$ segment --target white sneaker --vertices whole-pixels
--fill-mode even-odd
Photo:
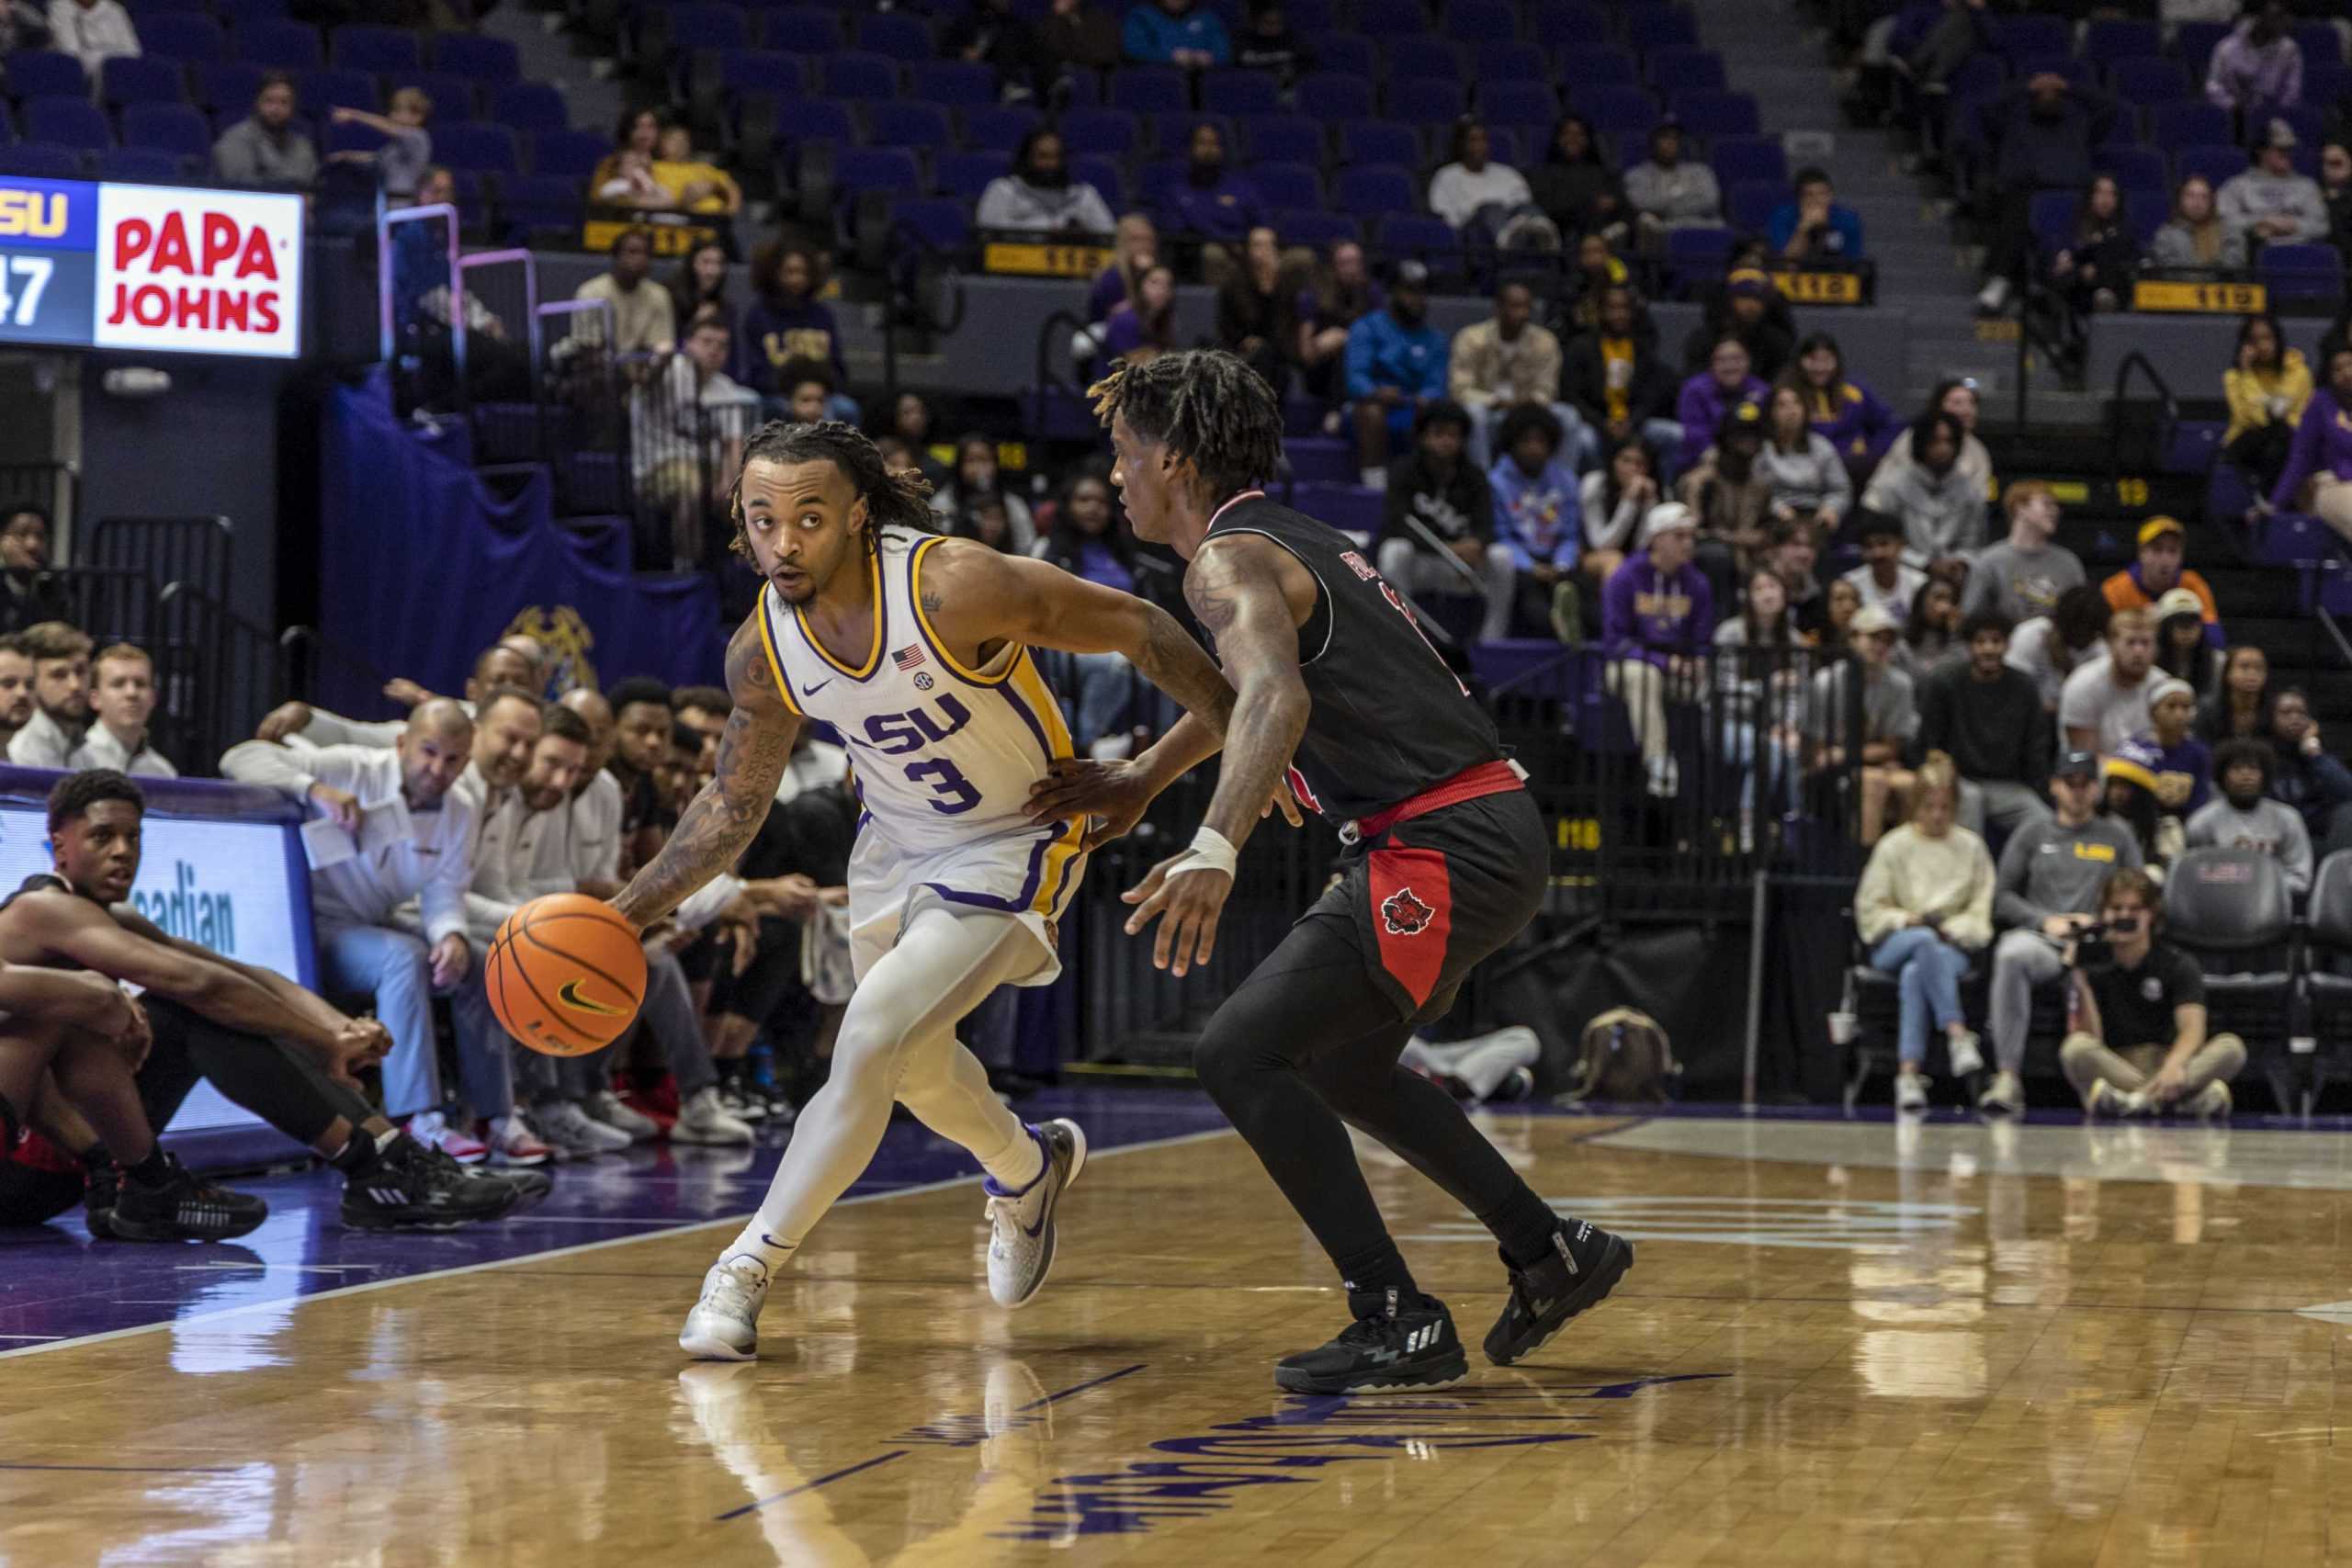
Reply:
[[[689,1314],[678,1339],[681,1349],[696,1359],[741,1361],[757,1358],[757,1318],[769,1286],[770,1273],[766,1266],[754,1257],[740,1254],[722,1258],[707,1272],[700,1297]]]
[[[1984,1062],[1981,1048],[1981,1037],[1972,1030],[1957,1037],[1948,1037],[1947,1048],[1950,1065],[1954,1077],[1963,1078],[1983,1071]]]
[[[542,1140],[520,1110],[490,1123],[489,1158],[494,1165],[537,1166],[548,1162],[556,1152]]]
[[[627,1135],[632,1143],[650,1140],[659,1132],[658,1124],[628,1106],[610,1089],[594,1093],[582,1102],[582,1110],[595,1122]]]
[[[1899,1071],[1895,1078],[1894,1100],[1897,1111],[1904,1113],[1914,1113],[1925,1111],[1928,1102],[1924,1074]]]
[[[1978,1110],[1991,1115],[2012,1116],[2021,1113],[2025,1103],[2021,1082],[2017,1074],[2004,1070],[1996,1073],[1991,1085],[1978,1099]]]
[[[2118,1115],[2126,1113],[2123,1095],[2104,1078],[2097,1078],[2084,1098],[2085,1110],[2087,1117],[2095,1118],[2104,1115]]]
[[[434,1111],[418,1113],[408,1120],[405,1129],[410,1137],[420,1145],[436,1148],[463,1166],[481,1163],[489,1152],[487,1145],[466,1132],[450,1124],[443,1111]]]
[[[1088,1146],[1082,1131],[1070,1120],[1057,1119],[1030,1129],[1043,1145],[1046,1164],[1039,1178],[1019,1194],[1007,1192],[991,1179],[984,1184],[989,1194],[985,1210],[994,1230],[988,1255],[989,1285],[993,1301],[1008,1308],[1018,1308],[1033,1298],[1050,1270],[1056,1249],[1056,1213],[1061,1197],[1083,1168]]]
[[[2183,1102],[2181,1108],[2187,1113],[2202,1120],[2229,1118],[2233,1110],[2233,1097],[2227,1083],[2215,1079],[2196,1096]]]
[[[543,1137],[567,1157],[589,1157],[627,1149],[632,1141],[627,1134],[590,1118],[577,1102],[563,1100],[536,1107],[537,1125]]]
[[[680,1113],[670,1133],[671,1142],[701,1145],[750,1145],[755,1141],[755,1132],[746,1122],[730,1113],[721,1101],[717,1087],[707,1087],[689,1097],[681,1106]]]
[[[1977,298],[1976,303],[1979,313],[1985,315],[1997,315],[2006,309],[2012,287],[2007,277],[1994,277],[1984,287]]]

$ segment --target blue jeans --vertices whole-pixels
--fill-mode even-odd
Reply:
[[[1966,953],[1946,942],[1933,931],[1914,925],[1885,937],[1870,956],[1872,968],[1899,977],[1900,1008],[1898,1039],[1899,1060],[1908,1066],[1924,1061],[1930,1021],[1945,1027],[1962,1019],[1958,986],[1969,962]]]
[[[390,928],[321,923],[315,932],[324,989],[331,998],[371,997],[376,1015],[392,1036],[393,1046],[382,1067],[385,1111],[394,1121],[445,1105],[433,1021],[429,946],[421,937]],[[476,942],[472,963],[452,998],[463,1088],[474,1114],[501,1117],[513,1108],[507,1040],[490,1013],[481,975],[484,943]]]
[[[1740,807],[1745,813],[1756,810],[1759,773],[1764,774],[1767,791],[1766,810],[1776,815],[1795,813],[1795,785],[1799,772],[1797,756],[1775,740],[1768,741],[1763,748],[1765,756],[1758,759],[1758,726],[1751,719],[1726,724],[1724,733],[1724,763],[1743,771]]]

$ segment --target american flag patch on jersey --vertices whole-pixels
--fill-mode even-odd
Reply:
[[[920,644],[898,651],[893,656],[896,668],[902,672],[911,670],[926,661],[924,653]]]

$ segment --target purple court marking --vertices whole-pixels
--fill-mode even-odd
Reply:
[[[854,1474],[904,1457],[911,1450],[902,1450],[879,1455],[764,1498],[756,1500],[715,1517],[715,1522],[723,1522],[752,1513],[770,1505],[819,1488]]]
[[[1146,1363],[1136,1363],[1047,1395],[1016,1408],[1016,1414],[1045,1407],[1063,1399],[1145,1370]]]

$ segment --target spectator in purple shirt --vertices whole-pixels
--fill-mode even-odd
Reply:
[[[2302,94],[2303,60],[2300,45],[2289,30],[2288,8],[2278,0],[2249,6],[2245,19],[2216,46],[2211,57],[2205,92],[2211,103],[2245,114],[2249,126],[2274,108],[2300,105]]]
[[[1679,396],[1676,417],[1685,431],[1679,463],[1684,468],[1696,463],[1713,440],[1726,411],[1746,400],[1764,404],[1770,390],[1766,383],[1752,373],[1752,362],[1747,347],[1736,337],[1725,336],[1713,348],[1707,370],[1686,380]]]
[[[1228,168],[1222,133],[1214,123],[1204,121],[1193,128],[1189,141],[1190,158],[1182,179],[1169,189],[1161,216],[1163,227],[1176,234],[1202,242],[1201,277],[1212,287],[1219,287],[1229,274],[1250,229],[1266,224],[1265,209],[1252,184]]]
[[[1159,245],[1157,231],[1150,218],[1138,211],[1118,218],[1114,233],[1113,261],[1094,281],[1088,297],[1087,318],[1090,322],[1102,322],[1115,307],[1129,298],[1142,272],[1157,259]]]
[[[2337,347],[2326,359],[2327,384],[2314,392],[2297,428],[2285,468],[2269,499],[2274,510],[2299,510],[2318,516],[2343,537],[2352,540],[2352,346]]]
[[[1635,739],[1642,750],[1649,793],[1670,797],[1678,791],[1678,771],[1670,749],[1666,706],[1670,692],[1678,700],[1690,701],[1703,688],[1700,660],[1710,646],[1715,620],[1712,591],[1693,562],[1698,522],[1686,505],[1670,502],[1653,508],[1642,523],[1638,550],[1611,574],[1602,592],[1603,641],[1609,659],[1607,689],[1625,702]]]

